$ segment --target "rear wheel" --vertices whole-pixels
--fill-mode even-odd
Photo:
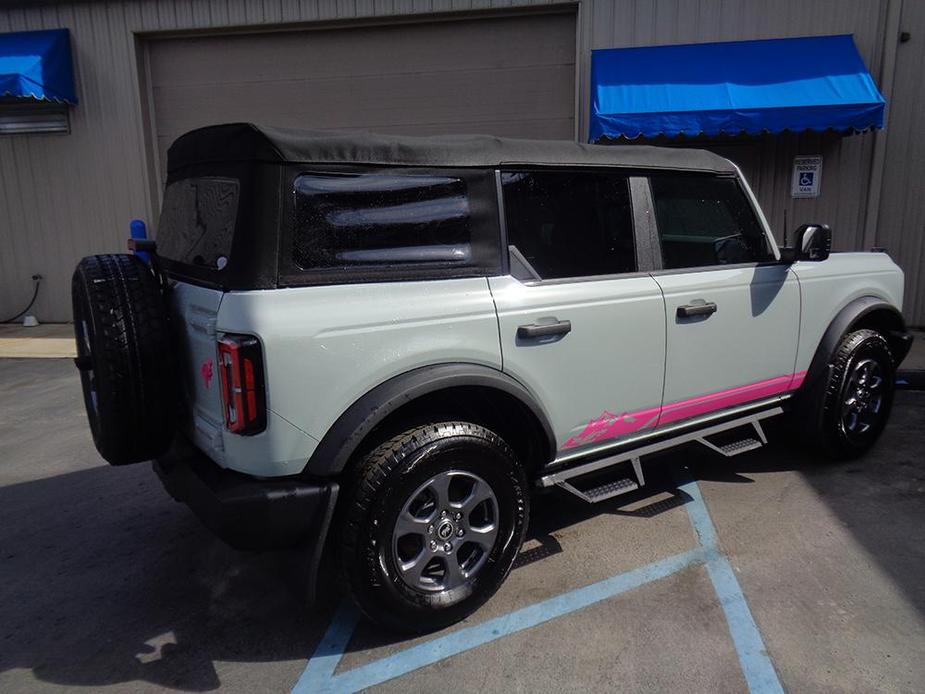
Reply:
[[[166,309],[159,285],[149,268],[135,255],[116,254],[85,257],[78,265],[72,279],[72,294],[77,357],[75,361],[79,369],[87,414],[95,445],[104,459],[115,465],[140,462],[163,454],[172,442],[176,404],[176,377]]]
[[[880,333],[866,328],[844,335],[832,360],[830,374],[824,390],[810,414],[810,436],[823,451],[833,458],[851,458],[863,454],[875,443],[886,425],[893,402],[895,374],[892,356],[887,341]]]
[[[523,541],[528,519],[527,481],[508,444],[491,431],[471,423],[451,422],[416,427],[382,444],[364,458],[342,514],[340,552],[344,580],[358,606],[370,619],[397,631],[422,633],[439,629],[465,618],[492,596],[507,575]]]

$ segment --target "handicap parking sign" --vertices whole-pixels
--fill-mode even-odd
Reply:
[[[818,197],[820,193],[820,186],[822,162],[822,156],[795,156],[792,183],[792,197],[799,198]]]

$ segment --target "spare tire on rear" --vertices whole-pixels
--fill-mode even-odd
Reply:
[[[114,254],[85,257],[76,267],[72,280],[72,294],[77,356],[75,362],[80,370],[85,405],[95,445],[103,458],[113,465],[136,463],[162,455],[171,444],[175,428],[176,406],[176,369],[165,303],[159,283],[149,267],[134,255]]]

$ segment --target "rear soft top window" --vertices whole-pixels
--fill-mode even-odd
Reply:
[[[297,224],[299,231],[295,238],[295,261],[302,269],[422,262],[465,263],[471,261],[470,230],[470,214],[466,183],[459,178],[442,176],[362,174],[358,175],[301,175],[295,182]]]
[[[294,208],[291,249],[293,269],[304,274],[304,281],[359,281],[381,279],[411,279],[423,276],[460,276],[481,274],[497,268],[499,243],[493,178],[490,172],[468,172],[449,170],[413,171],[384,170],[377,172],[302,172],[293,180]]]
[[[158,254],[175,262],[216,270],[222,270],[228,262],[234,236],[240,191],[239,180],[223,177],[198,177],[178,180],[171,183],[166,187],[157,236]]]

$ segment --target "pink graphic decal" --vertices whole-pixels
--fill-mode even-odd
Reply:
[[[563,450],[620,437],[647,427],[666,424],[794,390],[800,386],[805,378],[806,372],[802,371],[693,398],[635,412],[618,415],[605,411],[597,418],[590,421],[579,435],[569,438],[563,446]]]
[[[213,363],[212,359],[208,359],[203,362],[200,368],[200,372],[206,389],[210,388],[211,381],[213,377]]]
[[[562,448],[571,448],[595,442],[611,439],[635,432],[647,426],[654,426],[659,412],[658,406],[632,413],[624,413],[618,416],[605,410],[598,418],[590,421],[581,433],[568,439]]]

